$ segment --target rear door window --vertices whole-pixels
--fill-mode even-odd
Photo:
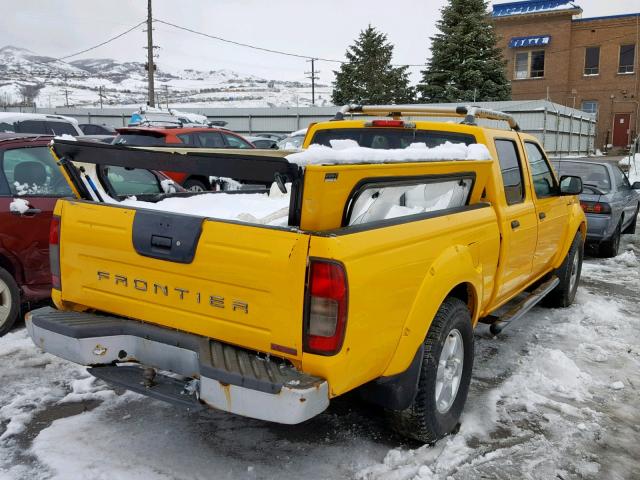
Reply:
[[[51,133],[50,132],[46,125],[44,121],[38,120],[24,120],[26,121],[15,122],[15,131],[19,133],[30,133],[46,135]]]
[[[520,203],[524,201],[524,188],[522,168],[516,143],[512,140],[500,139],[496,139],[495,144],[501,169],[502,176],[506,201],[508,205]]]
[[[7,181],[11,194],[15,196],[71,196],[72,192],[56,164],[47,147],[34,147],[30,148],[21,148],[5,150],[2,155],[2,171]]]
[[[345,223],[349,226],[362,224],[408,216],[441,211],[464,206],[468,203],[473,183],[473,177],[453,177],[449,178],[428,178],[403,182],[376,182],[364,185],[354,196],[348,208]]]
[[[50,134],[57,135],[63,135],[65,134],[73,136],[77,136],[79,134],[71,123],[56,121],[46,121],[45,123]]]
[[[197,135],[200,141],[200,145],[204,148],[223,148],[226,146],[221,134],[217,132],[198,132]]]
[[[197,138],[196,134],[192,133],[188,133],[184,134],[178,134],[177,136],[184,145],[190,147],[199,147],[200,145]]]

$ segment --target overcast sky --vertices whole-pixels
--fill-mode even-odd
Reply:
[[[387,34],[389,39],[395,46],[394,62],[401,64],[423,64],[428,54],[429,37],[435,33],[435,24],[445,0],[319,0],[154,0],[153,16],[191,29],[242,42],[304,55],[343,60],[345,51],[362,29],[371,24]],[[19,0],[0,0],[0,46],[11,45],[27,48],[42,55],[61,57],[97,44],[125,30],[146,18],[146,0]],[[157,63],[160,69],[190,68],[207,70],[223,68],[275,79],[302,80],[309,65],[302,59],[256,51],[197,36],[165,25],[155,24],[154,43],[160,46]],[[71,59],[105,57],[121,60],[144,61],[146,37],[141,28],[120,39],[86,54]],[[584,11],[583,17],[640,12],[640,0],[576,0]],[[330,82],[338,64],[318,62],[322,82]],[[421,67],[414,67],[410,70],[416,74]]]

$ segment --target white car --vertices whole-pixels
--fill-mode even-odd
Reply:
[[[4,132],[27,133],[47,135],[66,135],[77,136],[84,135],[80,129],[77,120],[73,118],[60,115],[10,112],[0,112],[0,133]]]

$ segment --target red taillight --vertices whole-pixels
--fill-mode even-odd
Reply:
[[[305,317],[305,352],[325,355],[334,355],[341,349],[346,329],[348,290],[346,275],[343,266],[339,263],[323,260],[311,260],[309,272],[309,281],[307,289],[307,299]]]
[[[61,289],[60,268],[60,229],[61,225],[59,216],[53,216],[50,223],[49,242],[49,253],[52,288],[60,290]]]
[[[609,204],[597,202],[591,202],[581,201],[581,206],[585,213],[602,214],[606,214],[611,213],[611,208]]]
[[[404,127],[406,123],[402,120],[374,120],[370,122],[370,126],[375,127]]]

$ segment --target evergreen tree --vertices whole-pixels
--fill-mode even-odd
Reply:
[[[339,71],[334,71],[336,78],[333,84],[332,100],[335,105],[342,105],[350,103],[365,104],[389,104],[410,103],[414,101],[415,89],[409,85],[408,67],[393,67],[391,63],[394,46],[387,41],[387,36],[369,25],[367,29],[361,31],[359,37],[346,53],[347,62],[342,64]]]
[[[492,24],[485,0],[449,0],[449,4],[441,10],[442,17],[436,25],[440,31],[432,39],[432,56],[428,63],[426,70],[422,71],[422,80],[418,88],[423,102],[434,103],[468,101],[494,101],[509,100],[511,96],[511,88],[506,76],[506,63],[503,58],[501,50],[497,47],[497,37]]]

